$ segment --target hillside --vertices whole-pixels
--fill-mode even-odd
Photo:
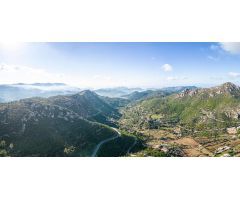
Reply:
[[[114,121],[120,117],[118,110],[109,104],[110,100],[105,99],[105,100],[92,91],[86,90],[79,93],[73,95],[57,96],[51,97],[47,99],[52,103],[52,104],[60,106],[68,109],[76,113],[80,116],[91,121],[95,121],[97,122],[114,126]]]
[[[114,130],[106,126],[83,119],[78,113],[74,112],[67,108],[52,104],[48,100],[39,98],[32,98],[4,104],[0,104],[0,152],[1,156],[90,156],[94,148],[99,142],[116,134]]]
[[[121,120],[121,124],[129,128],[144,128],[171,127],[177,125],[181,125],[195,131],[206,130],[218,130],[233,126],[235,127],[239,126],[240,108],[240,88],[232,83],[226,83],[217,87],[201,89],[187,89],[180,93],[171,95],[166,97],[154,97],[143,101],[133,106],[126,109]]]
[[[119,109],[124,107],[130,103],[131,101],[129,99],[121,98],[112,98],[103,96],[99,96],[99,98],[100,98],[104,101],[108,103],[110,106],[116,109]]]
[[[155,97],[163,97],[174,93],[178,93],[183,91],[187,89],[191,90],[197,88],[194,86],[179,86],[177,87],[168,87],[155,90],[154,90],[136,91],[127,95],[122,96],[122,97],[127,99],[133,102],[142,100]]]

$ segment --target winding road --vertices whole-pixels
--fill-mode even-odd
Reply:
[[[91,156],[92,157],[96,157],[97,154],[99,150],[102,145],[108,142],[116,139],[120,137],[121,135],[121,133],[115,128],[111,128],[117,132],[117,135],[110,138],[104,140],[99,143],[95,148]]]

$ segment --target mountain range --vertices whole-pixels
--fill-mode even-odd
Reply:
[[[137,101],[154,97],[160,97],[167,96],[174,93],[178,93],[183,91],[187,89],[190,90],[198,88],[194,86],[179,86],[177,87],[169,87],[158,89],[147,90],[141,91],[135,91],[127,95],[122,96],[120,97],[125,98],[129,100],[134,102]]]
[[[78,92],[82,90],[81,89],[74,87],[69,86],[63,83],[36,83],[30,84],[18,83],[16,84],[10,84],[0,85],[0,92],[1,96],[0,98],[0,102],[5,102],[14,101],[26,98],[35,97],[48,97],[56,95],[60,95],[73,94]]]
[[[94,90],[98,95],[105,96],[113,98],[116,97],[114,98],[119,97],[123,97],[121,96],[132,94],[130,93],[138,91],[142,91],[145,89],[139,88],[134,88],[120,87],[116,87],[114,88],[105,88]]]
[[[227,144],[232,144],[233,148],[218,147],[224,149],[231,149],[231,155],[238,155],[236,134],[240,128],[240,87],[228,82],[216,87],[206,88],[199,88],[192,86],[175,87],[147,90],[129,91],[119,97],[102,96],[93,91],[75,88],[59,83],[47,83],[0,85],[1,92],[0,99],[8,102],[0,103],[0,156],[90,156],[99,147],[98,156],[124,156],[134,152],[141,156],[147,155],[152,156],[172,156],[197,155],[195,154],[188,154],[188,150],[184,152],[185,145],[181,146],[183,141],[194,140],[193,145],[199,141],[199,145],[211,144],[213,147],[204,150],[204,155],[218,155],[221,150],[217,149],[217,139],[219,137],[219,145],[227,141]],[[155,150],[150,135],[157,137],[156,141],[162,145],[160,150]],[[115,92],[120,94],[118,89],[128,90],[124,88],[117,88]],[[175,145],[179,142],[176,138],[180,138],[181,145]],[[229,134],[235,138],[233,142]],[[156,135],[161,134],[160,140]],[[168,147],[168,153],[165,152]]]
[[[176,125],[177,124],[186,125],[197,130],[205,130],[217,127],[221,128],[235,126],[239,124],[240,112],[240,88],[232,83],[226,83],[217,87],[198,89],[200,88],[184,89],[182,92],[164,96],[153,96],[152,98],[146,99],[125,110],[122,122],[129,126],[137,126],[141,128],[146,127],[150,127],[154,124],[154,126],[160,126],[168,124]]]

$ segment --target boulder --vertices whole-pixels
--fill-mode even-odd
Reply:
[[[231,135],[233,135],[237,134],[237,128],[235,127],[230,127],[232,128],[227,128],[227,133]]]

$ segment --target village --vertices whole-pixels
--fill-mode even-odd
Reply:
[[[185,134],[191,131],[179,126],[174,127],[166,127],[159,129],[154,128],[145,130],[141,130],[139,134],[145,138],[145,144],[146,148],[153,149],[151,150],[164,153],[163,155],[169,156],[180,157],[223,157],[240,156],[240,135],[239,133],[240,127],[231,127],[220,130],[225,133],[220,135],[217,137],[212,137],[201,135],[199,131],[195,131],[195,134]],[[134,153],[130,156],[148,156],[148,154],[143,151],[141,152]]]

